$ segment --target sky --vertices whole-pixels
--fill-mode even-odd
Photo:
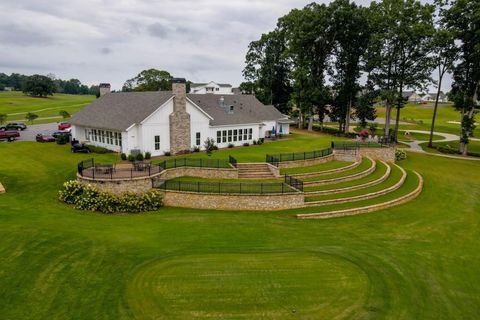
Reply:
[[[154,68],[169,71],[174,77],[183,77],[194,82],[214,81],[238,86],[243,80],[242,75],[248,44],[275,27],[277,19],[295,8],[301,8],[313,0],[119,0],[0,0],[0,71],[9,74],[13,72],[27,74],[52,74],[61,79],[77,78],[83,83],[90,85],[105,82],[111,83],[113,89],[121,89],[123,83],[145,69]],[[369,0],[358,0],[357,4],[368,5]],[[444,87],[447,91],[451,81],[447,79]]]

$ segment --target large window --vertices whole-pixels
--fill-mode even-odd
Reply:
[[[223,143],[227,142],[227,130],[223,130],[222,133],[222,141]]]
[[[234,130],[233,131],[233,141],[237,141],[238,137],[238,130],[236,129]]]
[[[200,146],[201,140],[201,134],[202,133],[198,132],[196,134],[196,146]]]
[[[239,129],[239,133],[238,140],[241,141],[243,140],[243,130],[241,129]]]
[[[221,143],[221,131],[217,131],[217,143]]]
[[[252,136],[253,130],[251,127],[249,130],[249,140],[252,140]]]
[[[228,142],[232,142],[232,130],[228,130]]]
[[[160,150],[160,137],[161,136],[157,135],[155,136],[154,137],[154,146],[155,150]]]

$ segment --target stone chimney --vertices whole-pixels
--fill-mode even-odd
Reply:
[[[111,89],[111,87],[109,83],[100,83],[99,85],[100,97],[105,95],[106,94],[110,93]]]
[[[172,78],[172,92],[174,96],[173,103],[174,103],[173,112],[169,115],[170,133],[170,151],[173,155],[185,151],[189,151],[191,148],[190,116],[186,110],[186,81],[182,78]]]

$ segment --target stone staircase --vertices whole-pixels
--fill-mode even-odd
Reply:
[[[237,163],[238,173],[238,178],[243,179],[247,178],[258,179],[272,179],[276,178],[270,169],[268,164],[264,163]]]

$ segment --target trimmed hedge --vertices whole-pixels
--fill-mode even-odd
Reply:
[[[86,145],[90,151],[90,152],[100,154],[113,153],[114,151],[101,147],[93,145],[87,144],[89,145]]]
[[[134,213],[158,210],[163,204],[161,194],[156,190],[149,191],[142,194],[130,193],[124,193],[120,195],[116,195],[106,192],[101,191],[90,185],[85,185],[77,181],[73,180],[64,183],[63,189],[59,191],[59,200],[73,205],[75,209],[93,211],[98,211],[104,213],[110,213],[123,212]]]

